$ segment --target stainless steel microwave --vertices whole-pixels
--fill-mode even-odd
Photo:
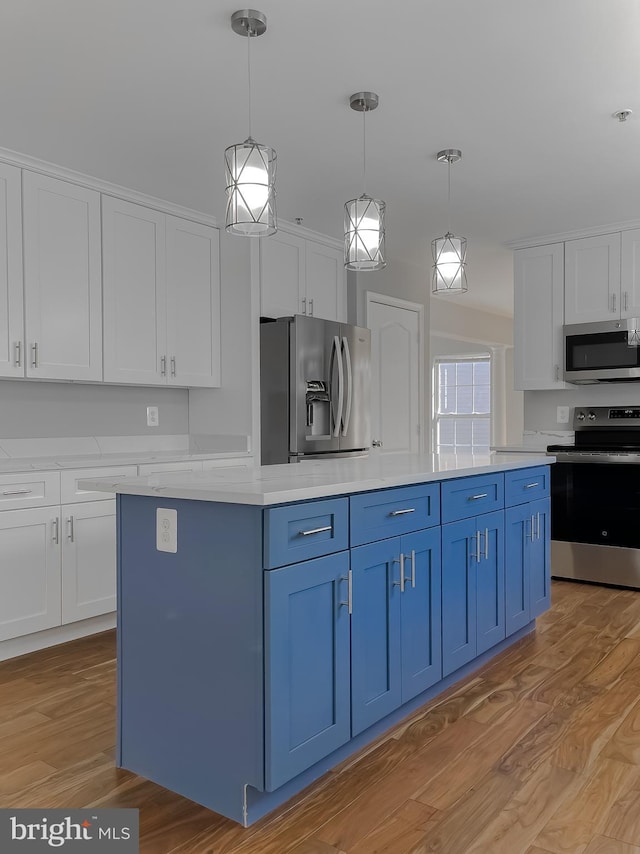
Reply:
[[[606,382],[640,381],[640,318],[623,319],[564,326],[564,381],[576,384]]]

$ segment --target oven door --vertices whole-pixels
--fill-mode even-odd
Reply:
[[[640,319],[630,319],[564,326],[565,362],[564,380],[576,384],[609,381],[620,381],[640,379]]]

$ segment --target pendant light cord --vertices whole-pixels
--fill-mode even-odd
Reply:
[[[451,158],[450,156],[447,158],[448,162],[448,225],[447,232],[451,234]]]
[[[367,108],[365,107],[362,112],[363,114],[363,195],[366,195],[366,116]]]
[[[247,32],[248,48],[247,52],[248,60],[248,114],[249,138],[252,139],[252,129],[251,118],[252,114],[251,93],[251,53],[250,44],[253,33],[250,23],[247,23]]]

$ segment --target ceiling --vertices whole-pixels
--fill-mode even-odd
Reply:
[[[387,202],[389,273],[396,257],[429,270],[431,240],[447,228],[447,167],[434,159],[438,149],[462,148],[463,160],[452,167],[452,231],[467,237],[469,293],[457,300],[506,315],[512,311],[511,254],[504,241],[639,218],[640,206],[640,0],[404,0],[256,0],[268,19],[267,33],[252,41],[253,137],[278,151],[278,216],[340,238],[344,203],[362,192],[362,116],[348,108],[349,94],[362,90],[376,91],[380,108],[367,116],[367,192]],[[220,0],[3,0],[0,14],[0,146],[29,154],[224,218],[223,150],[248,136],[247,43],[231,31],[230,16],[240,5]],[[635,111],[626,123],[612,119],[612,112],[626,107]]]

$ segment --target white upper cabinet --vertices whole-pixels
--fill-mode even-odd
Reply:
[[[0,163],[0,377],[24,377],[24,332],[23,299],[22,234],[21,192],[21,170],[17,167]]]
[[[193,387],[215,387],[220,385],[220,284],[219,233],[217,229],[167,215],[166,222],[167,339],[169,383]]]
[[[26,376],[42,379],[67,379],[97,381],[102,380],[101,246],[100,241],[100,193],[71,183],[23,170],[23,218],[26,355]]]
[[[105,382],[198,387],[211,387],[220,385],[220,302],[219,235],[216,229],[164,214],[137,204],[103,196],[104,311],[105,359]]]
[[[620,302],[622,318],[640,317],[640,229],[636,229],[622,232],[621,239],[621,298]]]
[[[621,237],[620,232],[567,241],[565,245],[565,324],[592,322],[619,318],[625,299],[621,293]],[[628,293],[626,299],[628,305]]]
[[[102,196],[102,211],[104,316],[104,378],[105,382],[146,384],[167,384],[166,322],[165,215],[142,206],[107,196]]]
[[[564,274],[564,244],[558,243],[549,245],[516,250],[514,254],[514,369],[516,389],[524,390],[566,388],[563,378],[563,296]]]
[[[346,283],[342,252],[335,247],[281,230],[271,237],[260,240],[260,267],[261,315],[273,318],[301,314],[332,320],[346,321]]]

